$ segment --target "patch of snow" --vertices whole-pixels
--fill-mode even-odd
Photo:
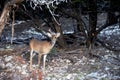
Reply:
[[[20,72],[21,71],[21,67],[20,66],[16,66],[16,70],[17,68]]]
[[[120,76],[113,76],[114,80],[118,80],[119,79],[120,80]]]
[[[24,70],[20,73],[22,74],[26,74],[28,73]]]
[[[88,60],[90,61],[90,64],[94,65],[95,64],[95,60],[93,59]]]
[[[33,64],[32,67],[34,68],[38,66],[37,64]]]
[[[110,68],[106,66],[105,69],[106,71],[110,70]]]
[[[96,61],[94,59],[90,59],[89,61],[94,63]]]
[[[69,67],[66,66],[62,66],[64,67],[56,67],[54,68],[54,72],[59,73],[66,73],[67,72],[67,68]]]
[[[99,72],[93,72],[87,75],[89,77],[97,77],[98,73]]]
[[[14,25],[17,25],[25,22],[26,21],[15,21]]]
[[[65,77],[70,80],[73,76],[72,74],[69,74]]]
[[[28,65],[22,65],[22,69],[26,69]]]
[[[22,23],[25,23],[25,21],[20,21],[16,20],[14,24],[14,25],[18,25]],[[9,26],[13,26],[11,25],[13,24],[9,23],[8,22]]]
[[[73,31],[69,31],[65,30],[64,29],[63,34],[71,34],[75,32]]]
[[[67,59],[66,58],[66,63],[70,63],[71,61]]]
[[[119,70],[120,68],[120,66],[115,66],[113,69]]]
[[[92,78],[97,80],[101,80],[103,78],[107,77],[107,74],[97,72],[93,72],[89,74],[88,73],[87,78]]]
[[[6,67],[10,68],[14,66],[13,65],[12,63],[8,63],[7,62]]]
[[[0,60],[0,65],[1,63],[0,67],[5,68],[6,67],[3,61]]]
[[[13,56],[7,56],[9,57],[5,57],[5,61],[7,62],[12,60]]]
[[[28,74],[27,71],[27,66],[29,65],[22,65],[22,69],[21,74]]]
[[[33,37],[33,36],[38,38],[39,35],[39,39],[45,39],[46,37],[42,35],[44,34],[41,33],[36,31],[35,28],[30,28],[29,30],[25,30],[21,33],[26,34],[32,35],[28,37]],[[47,33],[45,32],[44,32],[45,34]]]
[[[111,51],[109,50],[104,51],[108,53]]]
[[[111,35],[120,35],[120,31],[119,24],[117,24],[115,25],[109,26],[101,31],[99,35],[97,36],[105,36],[109,37]]]
[[[24,33],[29,33],[38,35],[42,35],[42,34],[36,31],[35,32],[35,28],[29,28],[31,29],[21,32]]]

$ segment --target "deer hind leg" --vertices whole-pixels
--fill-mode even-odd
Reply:
[[[43,58],[43,64],[44,62],[43,67],[43,71],[45,74],[45,66],[47,54],[45,54]]]
[[[30,53],[30,70],[32,70],[32,62],[33,54],[33,50],[31,50]]]
[[[38,70],[40,66],[40,64],[42,54],[40,52],[38,55]]]

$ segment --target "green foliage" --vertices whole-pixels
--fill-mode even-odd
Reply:
[[[52,48],[50,52],[50,54],[56,54],[57,52],[56,48]]]
[[[12,46],[9,45],[6,45],[5,44],[4,49],[8,49]]]
[[[80,80],[77,76],[75,79],[76,80]]]
[[[102,78],[100,79],[102,80],[106,80],[108,79]]]

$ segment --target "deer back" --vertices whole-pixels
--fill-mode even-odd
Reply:
[[[50,51],[51,47],[51,43],[48,41],[41,41],[34,39],[31,40],[29,46],[30,44],[30,50],[32,50],[39,53],[45,53],[46,54]]]

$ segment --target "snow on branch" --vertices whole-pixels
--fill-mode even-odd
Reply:
[[[55,10],[56,6],[55,8],[54,4],[57,5],[61,3],[62,2],[66,2],[67,3],[68,1],[72,1],[70,0],[25,0],[27,1],[31,2],[30,3],[31,8],[35,10],[35,9],[37,6],[46,5],[50,13],[57,24],[60,25],[58,21],[56,20],[54,12],[50,9],[50,4],[52,8],[53,7]],[[41,6],[40,9],[42,9]]]
[[[68,2],[68,0],[27,0],[25,1],[30,1],[30,5],[34,10],[36,6],[37,7],[39,5],[41,5],[50,4],[48,5],[52,4],[52,7],[54,2],[57,6],[60,2]],[[34,5],[35,6],[32,5],[33,3]]]
[[[47,4],[47,9],[48,7],[49,11],[51,14],[53,18],[58,25],[60,25],[60,24],[56,19],[54,16],[54,15],[49,6],[49,4]]]

